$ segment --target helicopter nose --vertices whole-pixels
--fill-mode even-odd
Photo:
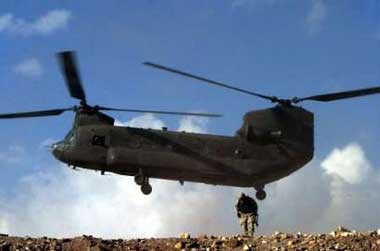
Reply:
[[[53,154],[55,158],[61,161],[62,161],[63,157],[63,150],[64,146],[62,145],[65,145],[61,142],[56,142],[58,143],[55,143],[51,146],[52,150],[52,154]]]

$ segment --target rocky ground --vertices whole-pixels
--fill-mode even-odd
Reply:
[[[328,234],[316,234],[318,235],[300,233],[292,234],[277,232],[270,236],[257,236],[253,238],[247,238],[240,236],[199,236],[195,238],[186,233],[182,234],[177,238],[143,239],[133,239],[129,240],[117,239],[106,240],[92,237],[93,236],[84,236],[73,238],[62,239],[46,238],[12,237],[0,234],[0,251],[20,251],[24,250],[33,251],[51,250],[74,251],[97,251],[120,250],[189,250],[193,251],[200,250],[279,250],[327,250],[380,250],[380,230],[367,232],[362,232],[350,231],[341,227],[334,231]]]

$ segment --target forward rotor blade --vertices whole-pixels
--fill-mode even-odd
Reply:
[[[121,111],[126,112],[145,113],[162,114],[171,115],[175,115],[194,116],[213,117],[220,117],[223,116],[219,114],[201,113],[194,113],[184,112],[164,111],[149,110],[131,109],[123,109],[115,108],[101,107],[97,107],[98,110],[111,111]]]
[[[230,89],[244,93],[258,97],[269,100],[273,102],[279,101],[277,97],[269,96],[256,93],[249,91],[236,87],[226,84],[195,75],[188,73],[172,68],[149,62],[143,62],[144,65],[163,70],[195,79],[209,83],[217,86],[222,87],[229,89]]]
[[[63,74],[65,78],[66,84],[71,96],[80,100],[85,103],[86,103],[86,97],[81,81],[76,61],[75,53],[71,51],[64,51],[57,54],[61,68]]]
[[[368,88],[339,92],[326,94],[311,96],[303,98],[294,98],[293,101],[294,103],[298,103],[302,101],[309,100],[325,102],[333,101],[343,99],[352,98],[380,93],[380,87],[370,87],[372,88]]]
[[[56,116],[61,114],[66,111],[71,111],[75,109],[73,108],[68,108],[64,109],[58,109],[44,110],[27,112],[13,113],[4,114],[0,114],[0,119],[6,119],[25,118],[37,117],[52,116]]]

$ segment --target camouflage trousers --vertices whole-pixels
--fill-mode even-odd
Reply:
[[[240,224],[242,228],[244,236],[253,236],[255,230],[256,216],[253,214],[245,214],[241,213],[240,216]]]

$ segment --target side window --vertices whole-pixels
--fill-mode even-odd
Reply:
[[[92,145],[103,146],[105,146],[105,136],[98,135],[94,135],[92,138]]]
[[[73,145],[75,144],[75,136],[73,132],[72,132],[70,137],[69,140],[70,144]]]

